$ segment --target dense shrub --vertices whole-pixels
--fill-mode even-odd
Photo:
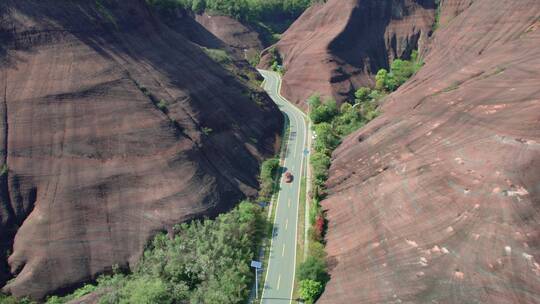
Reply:
[[[314,125],[315,133],[317,136],[314,146],[315,151],[320,153],[324,153],[328,154],[339,145],[340,139],[331,124],[326,122],[325,122]]]
[[[308,101],[311,108],[310,111],[310,118],[314,124],[319,124],[325,122],[331,122],[335,116],[339,114],[336,101],[334,100],[329,100],[324,103],[322,103],[318,95],[313,95]]]
[[[324,288],[323,284],[317,281],[311,280],[302,280],[304,281],[300,281],[300,294],[302,298],[304,301],[304,303],[311,304],[315,302],[322,292]]]
[[[207,12],[227,15],[237,19],[251,22],[263,20],[270,20],[282,18],[297,18],[305,9],[311,5],[311,0],[217,0],[145,0],[151,5],[162,11],[170,11],[178,7],[198,13]]]
[[[121,290],[118,301],[113,301],[113,303],[128,304],[132,303],[145,304],[163,303],[164,304],[172,304],[175,297],[183,295],[171,292],[175,288],[170,288],[167,283],[160,278],[147,276],[137,276],[127,282]]]
[[[312,166],[312,174],[315,184],[319,186],[323,184],[326,180],[328,176],[328,169],[331,163],[330,157],[324,153],[318,152],[314,152],[310,158],[310,162]]]
[[[261,199],[269,200],[276,189],[278,180],[278,176],[280,167],[280,159],[276,158],[265,160],[261,166],[260,181],[261,189],[259,195]]]
[[[410,60],[395,59],[392,63],[389,72],[385,69],[379,70],[376,76],[376,90],[391,92],[395,91],[397,88],[403,84],[413,75],[420,69],[423,64],[423,62],[419,59],[417,51],[413,51]]]
[[[316,219],[315,223],[313,227],[315,231],[316,235],[317,238],[321,240],[324,236],[325,224],[325,220],[322,214],[319,214],[316,218]]]
[[[23,299],[16,299],[15,297],[6,295],[1,293],[0,294],[0,304],[33,304],[34,302],[25,298]]]
[[[283,64],[281,56],[279,52],[275,47],[271,47],[268,52],[270,69],[283,75],[284,71]]]
[[[358,102],[365,102],[369,100],[370,99],[371,89],[367,87],[362,87],[356,91],[355,94],[355,100]]]
[[[230,212],[219,216],[214,220],[198,220],[176,226],[174,237],[162,233],[157,235],[145,251],[142,259],[134,272],[127,275],[117,273],[111,276],[103,276],[99,278],[96,286],[85,286],[83,291],[77,291],[72,295],[63,298],[55,297],[49,298],[48,303],[64,303],[87,292],[96,290],[104,293],[100,300],[100,304],[126,304],[130,303],[153,304],[192,303],[225,304],[245,303],[253,278],[249,263],[257,254],[267,223],[260,207],[250,202],[242,202]],[[0,295],[0,303],[14,304],[19,302],[4,302]]]
[[[325,283],[328,281],[329,277],[325,270],[327,266],[325,260],[317,257],[309,256],[306,261],[301,264],[298,269],[298,278],[300,281],[308,279]]]

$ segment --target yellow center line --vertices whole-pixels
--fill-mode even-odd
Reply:
[[[288,199],[288,207],[292,206],[291,205],[291,201],[292,200]]]
[[[281,275],[278,276],[277,289],[278,291],[280,287],[281,276]]]
[[[282,255],[283,257],[285,253],[285,244],[283,244]]]
[[[285,228],[286,231],[288,227],[288,219],[286,219]]]

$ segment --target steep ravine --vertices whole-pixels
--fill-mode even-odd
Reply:
[[[374,76],[380,68],[388,68],[390,63],[394,58],[410,56],[412,51],[418,48],[422,48],[431,32],[435,14],[435,0],[407,0],[391,1],[369,0],[329,0],[324,3],[315,4],[310,8],[282,35],[282,39],[274,46],[283,59],[283,64],[286,72],[283,78],[283,95],[300,106],[306,108],[305,100],[316,92],[323,96],[335,98],[339,102],[346,100],[352,101],[355,88],[361,86],[374,85]],[[270,65],[271,55],[267,52],[260,63],[263,68]]]
[[[327,210],[328,228],[326,239],[331,279],[318,303],[540,303],[540,71],[540,2],[536,1],[442,0],[440,23],[432,38],[422,48],[426,65],[409,82],[387,98],[382,107],[382,115],[364,128],[346,138],[334,153],[328,183],[329,195],[322,205]],[[335,5],[334,10],[348,10]],[[412,18],[409,26],[417,26]]]
[[[1,178],[0,225],[0,286],[12,278],[2,290],[18,296],[41,298],[50,293],[66,291],[111,269],[112,265],[128,268],[136,264],[146,243],[156,232],[169,229],[176,223],[205,215],[211,216],[230,207],[242,198],[256,195],[260,160],[274,153],[275,142],[282,126],[281,115],[269,98],[259,94],[257,101],[249,99],[251,89],[213,61],[179,30],[163,24],[142,0],[116,1],[10,1],[0,3],[0,82],[3,86],[1,135],[3,163],[6,159],[10,172]],[[8,253],[9,269],[5,269],[4,253]]]

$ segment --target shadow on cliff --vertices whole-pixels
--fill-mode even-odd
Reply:
[[[145,93],[141,83],[154,83],[153,87],[148,87],[148,97],[155,105],[155,100],[166,99],[171,107],[169,111],[162,111],[180,138],[192,141],[195,149],[186,156],[204,168],[203,173],[209,173],[216,177],[216,193],[210,193],[202,204],[209,207],[202,213],[193,209],[193,214],[212,217],[231,208],[235,203],[246,197],[247,187],[258,189],[257,177],[259,169],[258,154],[272,155],[276,131],[281,130],[281,116],[277,108],[268,98],[266,103],[258,104],[245,95],[250,90],[185,37],[183,25],[190,22],[192,37],[201,34],[202,40],[197,42],[212,48],[221,46],[220,41],[203,28],[190,21],[167,26],[147,7],[144,0],[65,1],[60,4],[56,1],[23,1],[9,0],[2,3],[0,11],[9,21],[0,19],[0,59],[13,59],[16,68],[17,58],[8,58],[7,52],[12,49],[21,52],[34,52],[37,47],[65,40],[76,40],[117,66],[133,84]],[[14,214],[13,210],[4,212],[0,208],[0,215],[7,214],[6,219],[0,217],[2,228],[0,262],[0,287],[9,279],[5,257],[13,246],[13,239],[18,227],[32,211],[32,206],[23,210],[21,216]],[[15,197],[12,181],[17,177],[11,175],[2,182],[2,195]],[[15,10],[32,25],[9,24],[10,10]],[[14,202],[7,197],[2,199],[3,208],[7,206],[13,208]],[[246,143],[250,143],[257,148],[255,152],[246,147]],[[44,27],[44,31],[33,27],[33,22]],[[178,91],[187,92],[186,96],[169,92]],[[66,286],[59,292],[71,290],[74,286]],[[25,28],[24,33],[14,31],[17,27]],[[153,77],[156,71],[165,77]],[[177,117],[189,117],[180,123]],[[164,78],[168,82],[163,84],[159,80]],[[75,95],[82,92],[68,92]]]
[[[420,36],[420,32],[413,36],[412,39],[406,45],[406,49],[401,52],[398,49],[398,42],[395,34],[390,38],[389,45],[387,45],[386,31],[391,22],[395,20],[399,20],[411,13],[408,4],[409,0],[401,0],[399,1],[359,1],[359,3],[354,9],[345,28],[329,45],[329,51],[334,54],[339,61],[340,65],[350,65],[359,71],[363,71],[372,74],[376,74],[379,69],[389,69],[391,60],[394,58],[402,57],[409,58],[413,50],[417,49]],[[423,1],[415,1],[415,3],[426,9],[436,9],[435,0],[425,0]],[[348,79],[353,75],[347,73],[344,69],[340,69],[338,76],[331,80],[332,83],[342,81]],[[351,91],[346,97],[353,97],[354,93]],[[368,61],[364,60],[369,57]]]
[[[44,20],[48,23],[57,24],[101,56],[118,63],[118,57],[128,62],[148,64],[154,69],[166,75],[172,87],[189,92],[195,92],[200,82],[208,81],[219,83],[226,89],[219,92],[199,91],[190,95],[187,101],[201,110],[193,127],[210,126],[215,133],[229,128],[232,120],[249,120],[249,115],[242,117],[234,108],[235,104],[229,101],[245,95],[246,89],[230,73],[210,59],[204,52],[187,40],[186,37],[201,45],[211,48],[219,48],[223,46],[220,40],[189,18],[168,22],[168,27],[145,4],[145,0],[131,0],[122,2],[114,0],[103,0],[98,7],[85,1],[74,1],[64,4],[60,7],[53,1],[28,2],[8,1],[4,3],[4,10],[11,6],[31,20]],[[247,176],[257,176],[258,160],[252,157],[246,150],[234,156],[243,164],[243,172],[236,172],[243,182],[253,187],[257,187],[257,181]],[[271,138],[272,126],[264,128],[265,134],[259,134],[258,125],[235,134],[247,142],[252,138]],[[43,37],[36,40],[20,41],[13,42],[16,48],[31,51],[34,43],[46,43],[56,37]],[[242,101],[249,112],[271,111],[273,104],[265,104],[261,110],[253,101],[250,105],[247,97]],[[201,136],[198,146],[203,154],[209,154],[205,150],[214,144],[219,144],[210,136]],[[258,147],[270,154],[273,148],[271,142],[259,143]],[[0,32],[0,41],[11,41],[15,36],[8,32]],[[195,73],[200,65],[211,71],[211,75]],[[6,46],[11,43],[1,43],[0,48],[0,58],[6,56]],[[222,113],[222,122],[215,124],[214,113]],[[188,62],[177,57],[179,53],[194,60]],[[172,101],[172,103],[186,102],[185,98]],[[216,99],[224,100],[224,103],[214,103]],[[162,97],[164,92],[158,92],[154,94]],[[209,159],[210,162],[219,162],[218,159]],[[122,67],[130,77],[127,67]],[[186,130],[177,130],[182,134]],[[126,13],[124,8],[130,6]]]

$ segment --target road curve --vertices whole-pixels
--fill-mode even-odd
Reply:
[[[263,70],[259,70],[265,79],[264,88],[280,109],[288,118],[290,126],[290,134],[286,142],[286,152],[283,166],[295,176],[293,182],[289,184],[281,179],[279,192],[275,207],[276,211],[268,267],[261,299],[262,304],[292,303],[296,261],[296,251],[301,178],[306,176],[308,141],[308,125],[306,115],[281,96],[279,92],[281,85],[281,79],[278,73]]]

